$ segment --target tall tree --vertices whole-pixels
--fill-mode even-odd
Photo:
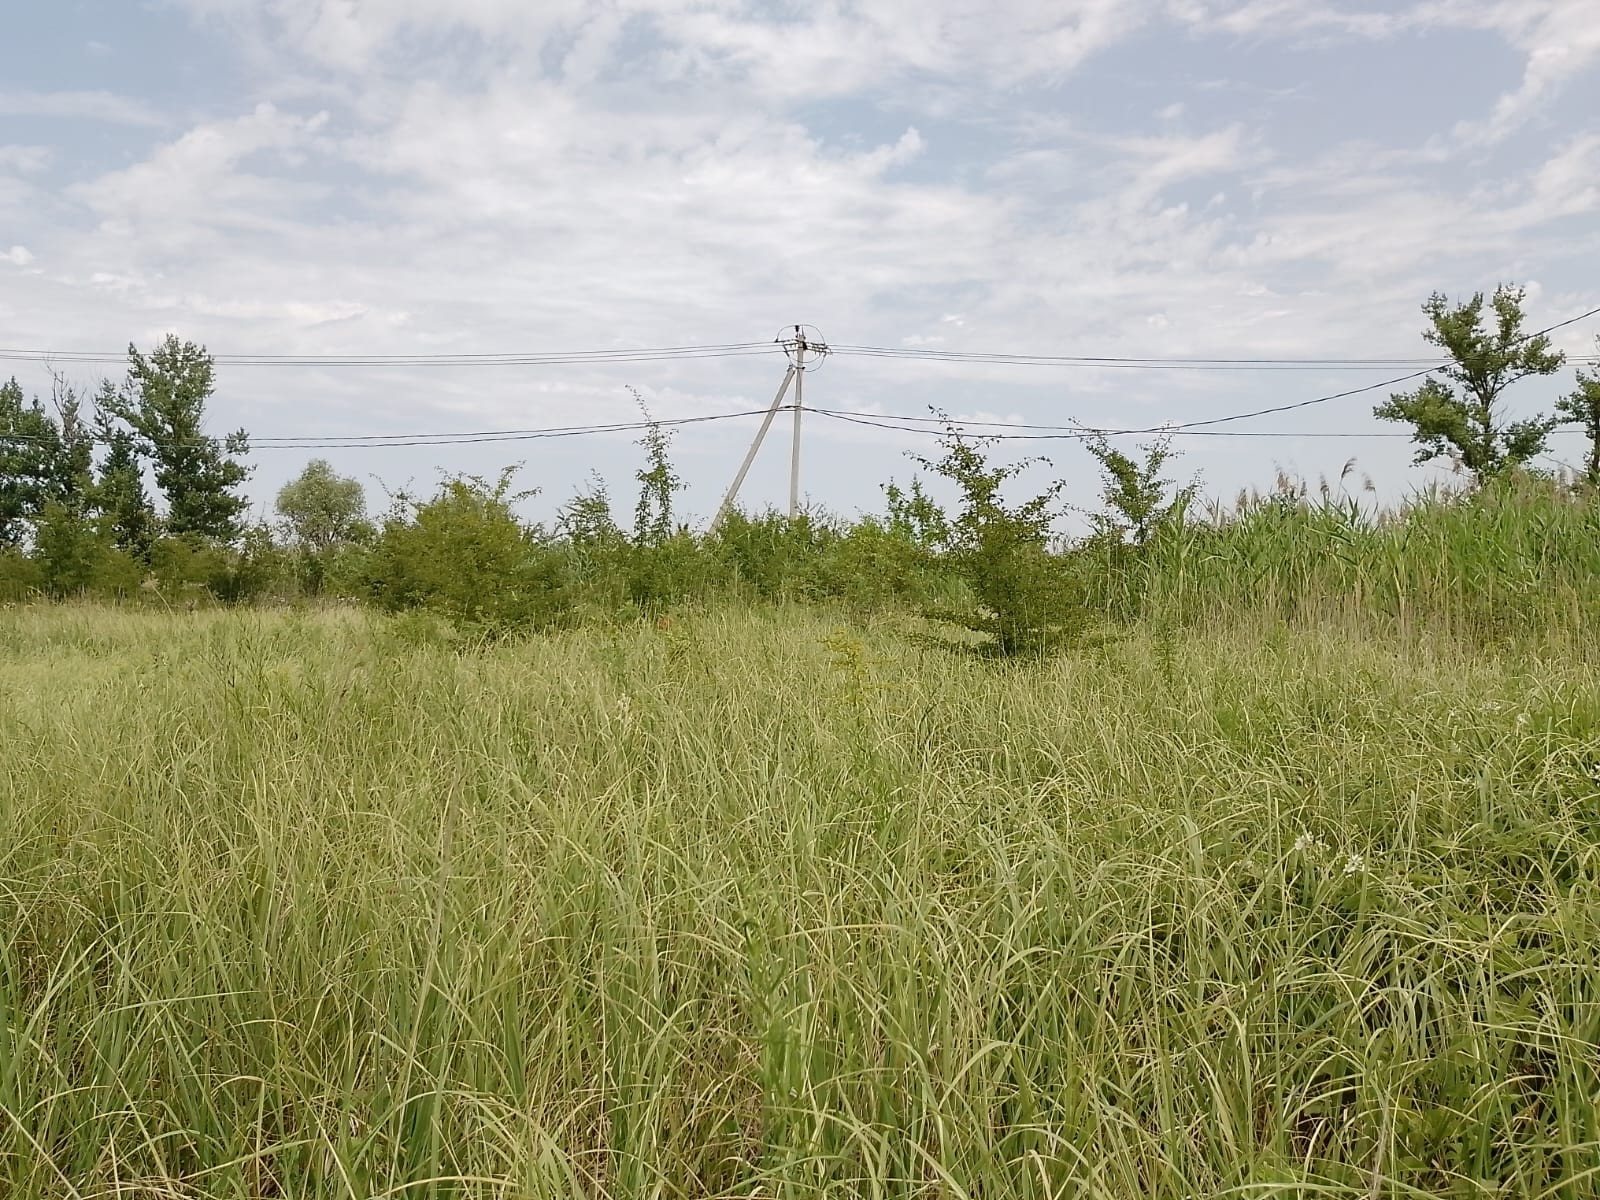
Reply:
[[[1418,465],[1444,456],[1457,460],[1479,484],[1506,469],[1521,465],[1539,454],[1559,418],[1540,416],[1518,421],[1505,421],[1499,404],[1508,386],[1529,376],[1554,374],[1565,360],[1545,334],[1524,334],[1523,289],[1504,284],[1497,288],[1486,311],[1482,292],[1453,307],[1443,293],[1434,293],[1422,307],[1431,324],[1423,333],[1425,340],[1445,350],[1451,360],[1438,371],[1449,383],[1431,377],[1413,392],[1395,394],[1373,410],[1378,418],[1412,425]]]
[[[203,347],[170,335],[148,357],[129,345],[129,373],[124,387],[106,400],[106,411],[123,421],[133,433],[138,451],[152,461],[156,481],[167,502],[166,530],[175,535],[194,535],[227,543],[237,539],[241,531],[240,518],[249,502],[235,490],[248,478],[249,470],[237,460],[248,452],[248,437],[242,429],[217,440],[204,432],[205,407],[214,390],[214,361]]]
[[[80,497],[89,455],[89,442],[77,417],[76,401],[69,391],[64,397],[58,388],[56,400],[60,423],[37,398],[28,404],[15,378],[0,386],[0,545],[18,545],[31,522],[36,521],[50,501],[60,501],[81,510],[81,504],[72,505],[75,495]]]
[[[309,551],[321,554],[339,544],[353,540],[365,524],[364,490],[358,480],[337,475],[325,459],[313,459],[296,478],[281,488],[276,499],[276,510],[286,523],[293,538]]]
[[[63,376],[52,371],[52,399],[57,427],[57,440],[50,487],[51,498],[59,501],[70,511],[82,514],[89,506],[93,484],[93,434],[84,418],[78,392]]]
[[[1562,420],[1580,425],[1589,442],[1585,466],[1585,481],[1592,486],[1600,486],[1600,368],[1588,373],[1581,369],[1577,371],[1577,386],[1574,391],[1558,400],[1556,407],[1557,416]]]
[[[22,539],[28,521],[39,514],[49,497],[52,469],[59,440],[54,424],[39,403],[27,404],[21,387],[14,378],[0,386],[0,545],[15,545]]]
[[[134,435],[115,420],[111,410],[117,395],[115,385],[106,380],[96,402],[95,436],[106,449],[98,470],[93,493],[94,507],[116,547],[140,559],[147,559],[159,527],[158,518],[146,492],[142,464]]]

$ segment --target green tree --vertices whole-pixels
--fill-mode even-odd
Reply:
[[[96,404],[95,437],[105,448],[93,489],[93,506],[116,547],[140,560],[148,560],[152,545],[159,531],[159,521],[145,489],[142,463],[134,435],[116,422],[108,406],[115,398],[115,387],[107,381]]]
[[[276,510],[296,543],[313,553],[324,554],[341,544],[357,540],[366,527],[364,493],[359,480],[338,475],[325,459],[312,459],[299,475],[281,488],[276,499]]]
[[[1500,411],[1500,398],[1510,385],[1529,376],[1554,374],[1565,360],[1546,335],[1524,333],[1523,290],[1503,284],[1494,293],[1486,313],[1484,293],[1475,293],[1470,300],[1452,306],[1442,293],[1434,293],[1422,308],[1431,325],[1422,333],[1426,341],[1445,350],[1451,360],[1439,370],[1448,383],[1431,377],[1413,392],[1395,394],[1373,410],[1378,418],[1412,425],[1418,465],[1442,457],[1454,458],[1481,484],[1504,470],[1524,464],[1541,452],[1558,419],[1544,416],[1507,422]]]
[[[129,345],[130,370],[124,387],[106,398],[105,410],[125,423],[136,437],[138,450],[152,462],[156,481],[167,502],[166,531],[175,536],[191,535],[231,544],[241,533],[240,518],[249,502],[235,490],[248,478],[249,470],[237,460],[248,452],[248,437],[241,429],[220,440],[204,433],[206,403],[214,393],[214,360],[202,347],[169,335],[148,357]]]
[[[921,551],[932,553],[946,548],[950,540],[950,526],[946,513],[926,492],[919,477],[913,476],[908,489],[903,489],[892,480],[884,486],[887,509],[887,530]]]
[[[954,483],[961,491],[959,510],[950,524],[950,563],[966,583],[977,605],[977,612],[943,611],[928,614],[985,635],[985,650],[1003,657],[1042,653],[1078,635],[1091,617],[1062,558],[1050,553],[1049,544],[1061,482],[1018,504],[1008,503],[1001,494],[1004,485],[1037,459],[1001,466],[990,465],[984,451],[997,439],[968,437],[948,418],[941,438],[942,456],[936,460],[913,456],[922,466]]]
[[[630,389],[646,420],[646,432],[637,444],[646,450],[646,464],[635,473],[641,487],[635,513],[634,546],[641,548],[656,548],[665,544],[673,535],[673,495],[684,487],[672,466],[668,453],[671,437],[652,416],[637,391]]]
[[[34,524],[34,558],[43,587],[54,596],[84,595],[91,592],[124,593],[133,591],[139,583],[139,571],[132,559],[115,549],[109,535],[84,511],[58,499],[50,499]]]
[[[76,391],[59,376],[53,376],[51,409],[35,399],[29,404],[15,378],[0,386],[0,545],[17,545],[22,539],[30,523],[40,517],[46,505],[55,500],[75,511],[85,510],[92,478],[92,438],[83,423]]]
[[[1577,424],[1581,427],[1588,441],[1585,468],[1585,480],[1589,485],[1600,487],[1600,369],[1588,372],[1577,370],[1577,388],[1557,401],[1556,414],[1560,420]]]
[[[55,411],[57,434],[54,458],[51,468],[50,496],[75,511],[84,512],[91,504],[93,488],[93,434],[83,418],[81,403],[76,389],[62,376],[52,372],[52,405]]]
[[[0,386],[0,545],[16,545],[22,541],[30,520],[38,515],[49,498],[59,449],[59,436],[56,427],[38,401],[27,404],[21,387],[14,378]]]
[[[627,544],[627,539],[615,522],[606,483],[597,473],[592,473],[589,484],[576,492],[573,497],[560,511],[556,525],[558,532],[564,535],[572,547],[583,552],[613,552]]]
[[[330,570],[336,570],[338,557],[355,544],[370,541],[373,532],[365,517],[365,497],[359,480],[338,475],[327,461],[314,458],[299,475],[280,489],[275,504],[293,545],[292,561],[301,585],[310,595],[323,592]],[[271,556],[281,558],[280,552],[273,548]],[[252,537],[247,530],[246,542]]]
[[[1162,478],[1163,467],[1175,457],[1170,437],[1139,446],[1142,459],[1113,447],[1103,432],[1088,431],[1083,442],[1099,464],[1103,481],[1102,500],[1109,511],[1092,518],[1098,532],[1119,542],[1129,541],[1136,546],[1144,546],[1154,530],[1192,502],[1198,485],[1192,482],[1179,488],[1173,480]]]

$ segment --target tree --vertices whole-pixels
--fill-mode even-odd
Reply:
[[[52,371],[52,400],[57,428],[57,437],[54,461],[51,465],[50,496],[74,511],[83,513],[89,505],[93,488],[93,437],[82,416],[81,405],[76,389],[62,376]]]
[[[96,404],[95,427],[96,437],[106,448],[93,489],[93,505],[115,546],[138,559],[147,561],[159,527],[157,516],[145,490],[142,466],[134,435],[116,423],[108,406],[116,400],[115,386],[107,382],[103,385],[101,395]]]
[[[280,489],[276,499],[276,511],[284,520],[293,539],[313,554],[324,554],[339,545],[356,540],[365,527],[365,497],[359,480],[337,475],[325,459],[313,459],[298,476]]]
[[[1590,372],[1579,369],[1577,373],[1577,386],[1574,391],[1558,400],[1555,410],[1559,419],[1580,425],[1589,443],[1585,466],[1585,480],[1589,485],[1600,487],[1600,369]]]
[[[1195,482],[1177,488],[1174,481],[1160,477],[1163,467],[1175,456],[1169,437],[1139,447],[1143,461],[1112,446],[1105,434],[1089,430],[1085,437],[1085,446],[1100,465],[1104,485],[1101,498],[1110,511],[1092,518],[1099,531],[1114,538],[1119,543],[1130,539],[1135,546],[1144,546],[1153,531],[1192,501],[1197,489]]]
[[[225,543],[235,542],[241,531],[240,518],[249,501],[234,490],[247,479],[250,471],[237,460],[249,450],[247,434],[241,429],[220,440],[204,433],[205,405],[214,392],[214,360],[202,347],[170,335],[147,357],[130,344],[128,377],[124,387],[106,398],[105,411],[123,421],[136,437],[137,450],[153,462],[156,481],[167,501],[167,531],[175,536],[192,535]]]
[[[90,591],[96,584],[110,553],[110,546],[85,515],[59,500],[53,499],[46,503],[35,524],[34,560],[38,564],[44,586],[54,596],[78,595]]]
[[[660,548],[673,534],[672,507],[674,494],[684,486],[672,467],[668,454],[671,437],[651,415],[638,393],[630,389],[645,418],[646,432],[638,443],[646,452],[646,465],[635,473],[641,488],[635,515],[634,545],[639,548]]]
[[[985,635],[987,651],[1003,657],[1043,653],[1081,631],[1090,615],[1061,558],[1051,554],[1048,547],[1055,505],[1064,484],[1059,482],[1020,504],[1008,504],[1001,495],[1003,485],[1037,459],[1004,466],[990,466],[984,452],[995,438],[969,438],[948,418],[941,439],[943,454],[937,461],[913,455],[917,463],[954,483],[962,491],[959,510],[949,525],[951,563],[968,586],[979,608],[974,614],[943,611],[929,615]]]
[[[52,412],[37,399],[25,405],[22,389],[14,378],[0,387],[0,545],[18,545],[29,523],[38,520],[48,503],[59,502],[75,512],[82,512],[87,504],[92,472],[92,440],[82,421],[76,391],[58,375],[53,375]]]
[[[892,480],[884,486],[887,510],[887,528],[891,533],[924,552],[937,552],[947,547],[950,540],[949,521],[944,511],[925,491],[919,477],[913,476],[908,491]]]
[[[610,551],[626,544],[626,538],[615,522],[605,481],[596,473],[592,473],[588,486],[580,489],[560,511],[556,524],[557,530],[566,537],[570,545],[581,551]]]
[[[1523,289],[1501,284],[1494,293],[1487,313],[1482,292],[1453,307],[1442,293],[1434,293],[1422,307],[1431,324],[1422,334],[1427,342],[1445,349],[1451,361],[1439,370],[1449,384],[1431,377],[1412,393],[1396,393],[1373,410],[1378,418],[1412,425],[1418,465],[1442,457],[1454,458],[1481,484],[1505,470],[1519,466],[1539,454],[1558,419],[1542,416],[1507,423],[1500,412],[1500,397],[1510,385],[1528,376],[1553,374],[1565,360],[1544,334],[1524,334]]]
[[[23,540],[29,522],[38,516],[53,495],[59,474],[61,443],[59,431],[44,408],[37,400],[27,405],[21,387],[14,378],[0,386],[0,545],[17,545]]]

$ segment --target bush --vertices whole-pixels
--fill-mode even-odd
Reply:
[[[1030,464],[990,466],[983,451],[994,439],[970,438],[948,420],[940,442],[944,453],[939,460],[918,459],[924,466],[956,484],[961,492],[960,510],[949,525],[950,563],[970,589],[973,608],[931,610],[928,616],[981,634],[983,651],[1001,657],[1046,653],[1081,636],[1094,617],[1069,561],[1049,551],[1055,503],[1064,485],[1060,482],[1020,504],[1008,504],[1001,495],[1003,485]]]
[[[162,537],[152,544],[150,556],[151,573],[160,595],[169,602],[182,601],[191,604],[217,602],[228,590],[229,563],[226,551],[207,539],[193,535]]]
[[[0,545],[0,603],[14,603],[28,600],[44,588],[44,581],[38,565],[21,551],[15,547]]]
[[[527,628],[545,628],[567,620],[573,605],[571,573],[567,557],[557,548],[542,544],[534,531],[523,526],[512,511],[510,485],[515,468],[509,468],[493,485],[474,475],[448,478],[433,499],[420,504],[402,495],[383,525],[370,559],[372,598],[393,612],[419,607],[439,614],[465,628],[496,636]]]
[[[110,535],[81,513],[58,501],[50,501],[45,507],[34,527],[34,558],[39,588],[55,597],[94,595],[125,596],[137,592],[142,574],[139,564],[114,546]]]

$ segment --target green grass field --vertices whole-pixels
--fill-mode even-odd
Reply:
[[[152,613],[42,606],[0,613],[0,1197],[1083,1197],[1593,1197],[1600,1191],[1600,672],[1580,636],[1488,650],[1416,629],[1404,638],[1270,625],[1141,633],[1042,665],[1001,666],[920,646],[888,622],[860,628],[815,609],[727,611],[466,650],[427,638],[424,626],[351,613]]]

